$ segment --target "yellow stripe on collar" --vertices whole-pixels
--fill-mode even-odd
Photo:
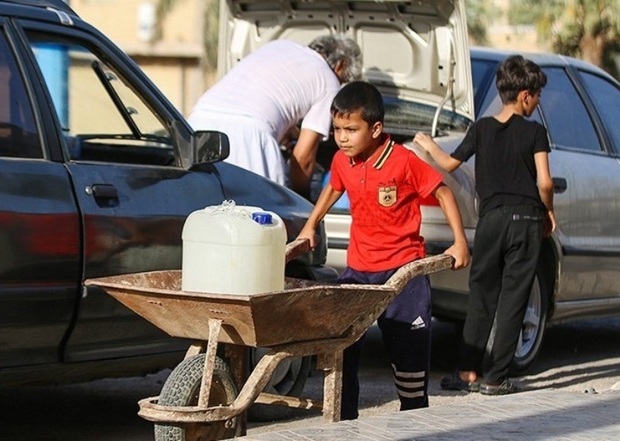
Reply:
[[[384,149],[380,156],[377,159],[373,165],[374,169],[381,169],[385,163],[392,152],[393,150],[394,141],[390,140],[386,147]]]

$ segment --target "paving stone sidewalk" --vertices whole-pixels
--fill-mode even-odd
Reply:
[[[311,426],[292,430],[277,431],[236,438],[240,441],[411,441],[504,441],[620,441],[620,391],[613,390],[602,393],[583,393],[549,390],[539,390],[497,397],[412,411],[391,413],[383,416],[362,418],[357,420]]]

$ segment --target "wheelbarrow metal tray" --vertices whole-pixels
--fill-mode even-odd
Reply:
[[[181,270],[147,272],[91,279],[84,283],[98,286],[129,308],[171,336],[199,340],[209,340],[209,318],[222,320],[222,330],[218,338],[220,342],[256,347],[269,347],[287,343],[334,338],[344,335],[349,328],[368,314],[377,315],[395,295],[395,289],[385,285],[363,285],[329,284],[297,279],[287,279],[284,291],[244,295],[218,294],[181,291]]]

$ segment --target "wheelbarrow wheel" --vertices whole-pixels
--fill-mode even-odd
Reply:
[[[198,404],[199,393],[202,381],[205,359],[205,354],[199,354],[182,361],[170,374],[163,387],[157,403],[164,406],[194,406]],[[155,441],[202,441],[232,438],[236,436],[236,418],[231,421],[220,421],[201,424],[188,424],[172,425],[156,424],[154,429],[155,435]],[[237,395],[237,391],[233,379],[225,362],[218,357],[215,362],[211,388],[208,405],[229,404],[233,402]]]

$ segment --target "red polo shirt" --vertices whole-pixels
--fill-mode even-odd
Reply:
[[[357,157],[349,158],[339,151],[335,154],[332,162],[330,183],[335,190],[348,192],[352,220],[347,258],[347,265],[355,270],[372,272],[389,270],[425,256],[424,240],[420,233],[421,216],[420,209],[420,199],[428,196],[442,183],[442,175],[402,145],[394,143],[388,136],[386,142],[367,161],[360,161]]]

